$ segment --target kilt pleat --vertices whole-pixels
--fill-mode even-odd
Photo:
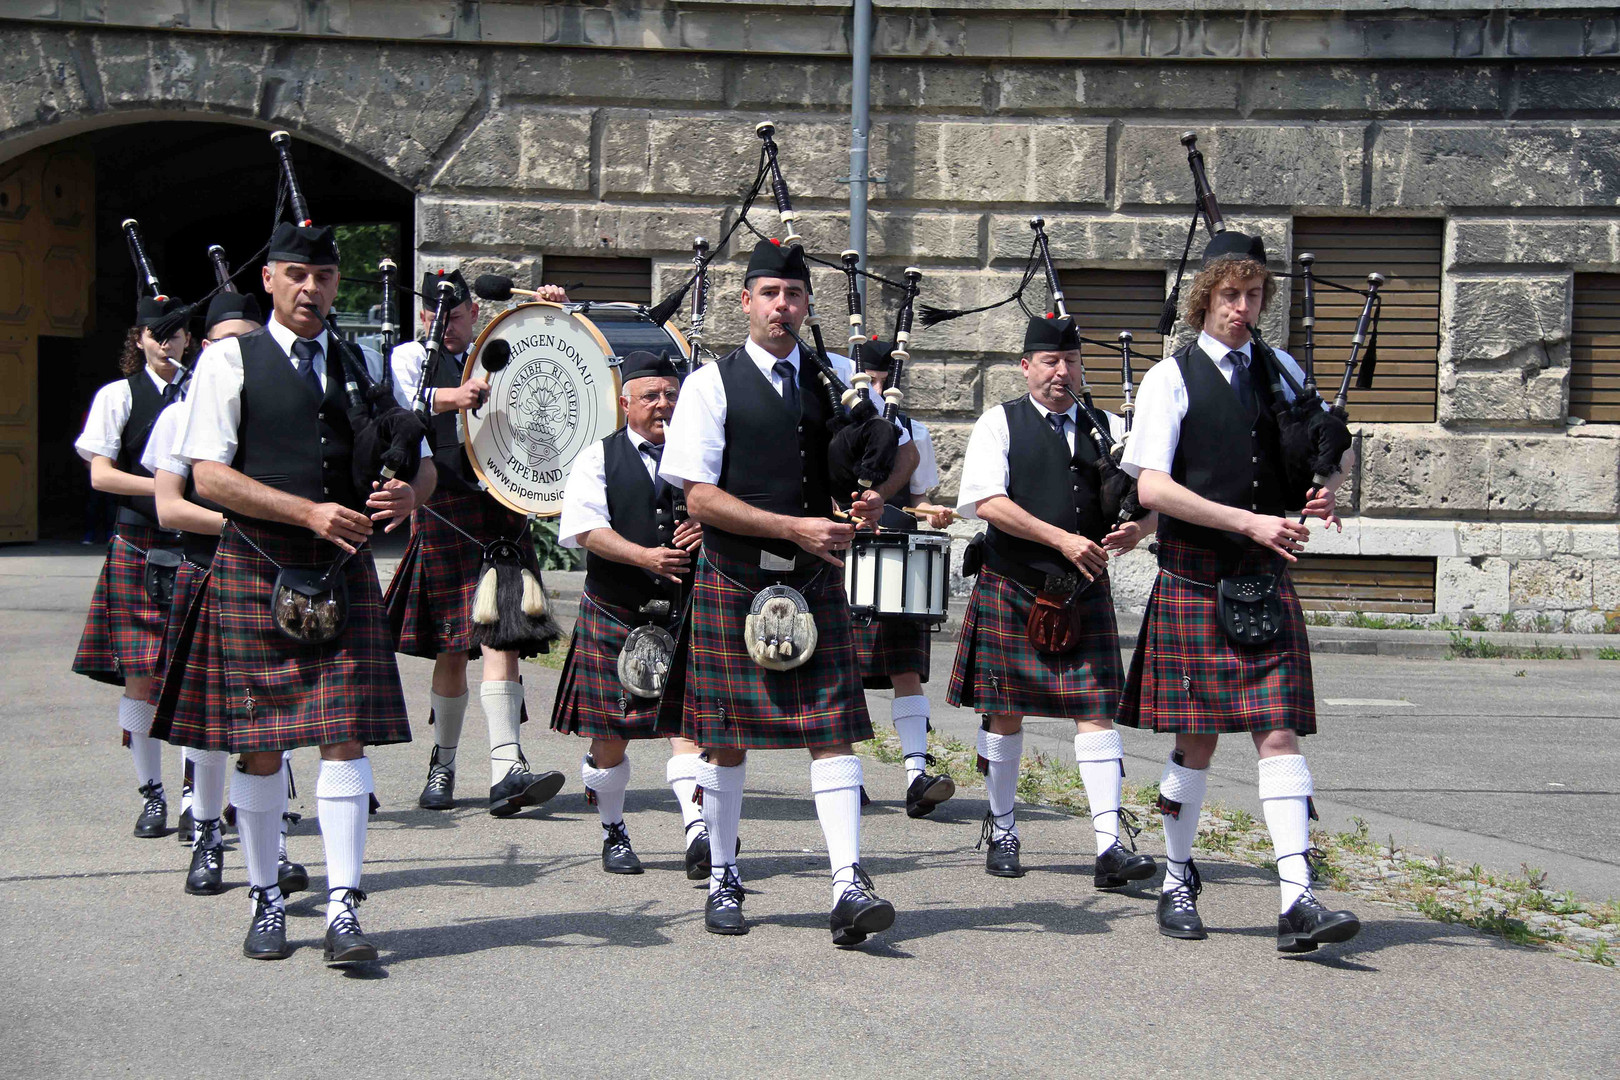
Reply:
[[[192,602],[206,569],[188,560],[178,567],[159,658],[148,701],[155,705],[160,701],[163,684],[167,680],[170,669],[170,663]]]
[[[471,609],[483,556],[481,544],[522,535],[525,518],[506,509],[486,493],[446,489],[435,492],[426,505],[480,541],[474,544],[432,513],[413,513],[411,539],[387,591],[384,604],[395,651],[431,659],[442,653],[477,652],[472,643]]]
[[[350,605],[348,621],[338,639],[323,645],[304,645],[283,637],[271,618],[268,599],[279,565],[286,567],[325,567],[335,558],[336,548],[311,536],[295,538],[248,525],[231,524],[224,532],[211,569],[202,579],[176,641],[170,667],[179,676],[166,678],[153,729],[154,736],[185,746],[238,753],[275,751],[354,740],[372,745],[411,741],[409,725],[371,553],[364,549],[345,566]],[[249,547],[249,537],[274,563]]]
[[[659,713],[659,734],[680,734],[706,748],[772,749],[816,747],[863,741],[873,736],[854,654],[849,609],[840,574],[829,563],[807,573],[784,574],[764,570],[704,548]],[[756,593],[773,584],[787,584],[803,594],[815,619],[818,641],[814,655],[800,667],[784,672],[760,668],[749,656],[742,640],[744,621]]]
[[[156,675],[163,650],[168,609],[153,602],[144,590],[145,552],[152,547],[174,543],[174,535],[141,525],[120,524],[109,544],[107,557],[97,583],[72,667],[75,672],[108,684],[123,685],[127,677],[144,677]]]
[[[1175,540],[1160,539],[1160,571],[1150,596],[1116,720],[1121,724],[1158,731],[1211,734],[1289,729],[1302,736],[1316,732],[1314,694],[1308,638],[1299,601],[1281,559],[1267,549],[1251,548],[1234,568],[1223,568],[1216,553]],[[1237,646],[1228,639],[1218,623],[1215,585],[1223,574],[1280,574],[1284,616],[1283,630],[1272,643],[1256,647]]]
[[[947,703],[981,712],[1091,720],[1112,719],[1124,680],[1110,580],[1104,576],[1078,598],[1082,629],[1076,649],[1061,655],[1044,655],[1033,648],[1027,639],[1026,624],[1036,595],[1012,579],[982,567],[965,613],[947,695]]]
[[[931,635],[925,622],[875,618],[865,624],[852,618],[852,634],[863,686],[867,690],[892,689],[894,675],[911,673],[919,675],[925,684],[929,679]]]
[[[592,738],[631,740],[663,737],[657,729],[658,701],[629,694],[619,681],[617,659],[632,626],[639,622],[632,610],[599,597],[588,588],[583,593],[560,678],[551,721],[552,730]]]

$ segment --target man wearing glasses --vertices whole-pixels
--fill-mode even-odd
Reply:
[[[657,738],[658,689],[670,658],[655,649],[644,657],[634,642],[623,666],[620,661],[633,632],[638,641],[663,629],[673,640],[692,580],[696,552],[702,541],[701,525],[687,518],[679,489],[657,477],[669,421],[679,396],[679,373],[668,357],[635,350],[621,361],[621,405],[627,425],[581,452],[572,465],[565,489],[558,536],[563,546],[586,549],[586,579],[552,717],[551,728],[592,740],[581,765],[582,781],[600,816],[603,870],[617,875],[643,872],[625,828],[623,811],[631,767],[627,752],[628,741]],[[695,803],[699,747],[675,736],[666,773],[684,821],[687,877],[705,881],[710,875],[709,839],[700,806]],[[629,667],[641,659],[646,671]]]

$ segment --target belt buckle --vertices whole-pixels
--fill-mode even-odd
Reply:
[[[796,568],[796,559],[780,557],[765,549],[761,549],[760,553],[759,564],[760,569],[773,572],[790,572]]]

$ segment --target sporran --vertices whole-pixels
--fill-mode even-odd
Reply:
[[[656,699],[662,695],[675,650],[676,644],[674,637],[661,626],[650,623],[631,629],[617,659],[617,671],[621,684],[628,693],[641,698]]]
[[[1234,644],[1251,647],[1268,644],[1279,636],[1283,628],[1283,602],[1276,575],[1262,574],[1221,578],[1217,587],[1217,614],[1223,631]]]
[[[814,652],[818,638],[814,618],[805,597],[796,590],[784,585],[772,585],[757,593],[745,618],[744,639],[750,658],[763,669],[787,672],[804,664]]]
[[[150,600],[161,607],[171,606],[179,566],[183,560],[183,553],[178,549],[152,547],[145,552],[143,586]]]

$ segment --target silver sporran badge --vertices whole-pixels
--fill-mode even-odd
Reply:
[[[621,684],[628,693],[641,698],[655,699],[661,696],[673,658],[676,643],[671,634],[661,626],[646,624],[630,630],[618,657],[617,670]]]
[[[757,593],[745,618],[744,641],[750,657],[760,666],[769,670],[787,671],[804,664],[814,652],[818,639],[814,620],[805,597],[796,590],[784,585],[773,585]]]

